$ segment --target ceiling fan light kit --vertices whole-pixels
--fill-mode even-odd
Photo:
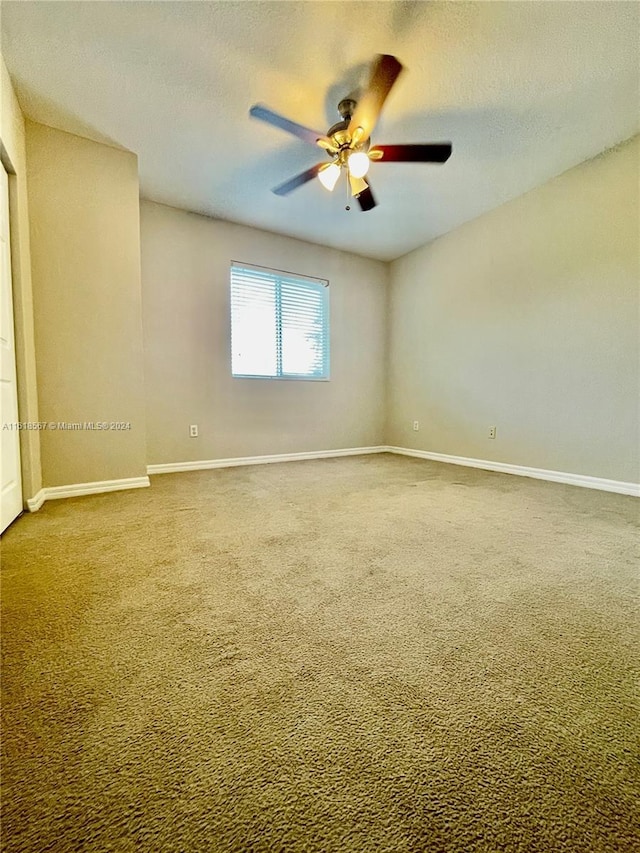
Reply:
[[[341,172],[340,166],[335,163],[331,163],[323,166],[318,173],[318,178],[323,186],[329,191],[333,191],[338,180],[340,178]]]
[[[377,205],[368,182],[363,179],[368,173],[371,162],[403,162],[444,163],[451,155],[452,147],[450,142],[398,145],[370,147],[370,138],[382,108],[404,66],[392,55],[378,55],[373,64],[369,84],[358,103],[349,97],[341,100],[337,107],[342,120],[329,128],[326,135],[296,123],[260,104],[254,105],[250,110],[251,116],[288,132],[308,143],[324,149],[332,161],[328,163],[319,163],[275,188],[273,192],[278,195],[286,195],[316,177],[327,190],[333,191],[342,173],[346,174],[349,189],[353,197],[357,199],[362,211],[372,210]]]
[[[351,175],[355,178],[364,178],[369,169],[370,162],[368,154],[363,151],[356,151],[348,155],[347,166],[350,175]]]

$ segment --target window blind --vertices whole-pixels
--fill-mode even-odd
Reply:
[[[278,271],[233,264],[231,268],[231,323],[232,375],[238,377],[327,379],[329,375],[329,300],[327,283]]]

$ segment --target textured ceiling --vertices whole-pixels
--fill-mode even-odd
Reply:
[[[635,3],[487,2],[244,2],[2,2],[2,49],[24,110],[33,119],[137,152],[143,197],[389,261],[639,132],[639,5]],[[323,158],[313,147],[248,117],[249,105],[260,101],[302,123],[324,131],[338,119],[337,102],[366,81],[369,64],[376,53],[394,53],[406,67],[391,95],[372,139],[379,143],[452,140],[454,153],[446,165],[372,164],[370,178],[380,206],[370,212],[345,211],[346,191],[329,194],[314,180],[285,199],[271,194],[272,187]]]

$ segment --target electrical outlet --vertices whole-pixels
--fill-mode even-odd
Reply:
[[[418,431],[419,429],[419,421],[415,420],[414,422],[413,420],[413,429],[414,431]]]
[[[494,426],[490,426],[489,429],[488,434],[488,438],[491,439],[495,439],[496,437],[496,427]]]
[[[194,424],[189,426],[189,431],[190,437],[198,437],[198,425]]]

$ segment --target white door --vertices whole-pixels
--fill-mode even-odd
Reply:
[[[19,439],[16,370],[10,252],[9,231],[8,176],[0,162],[0,534],[22,512],[21,472]]]

